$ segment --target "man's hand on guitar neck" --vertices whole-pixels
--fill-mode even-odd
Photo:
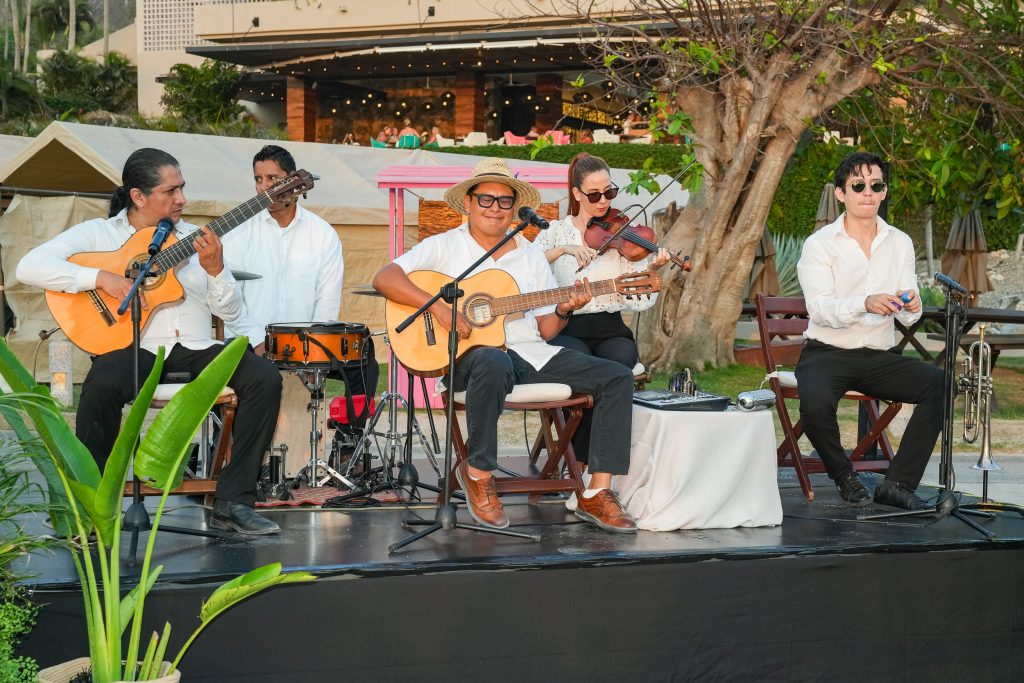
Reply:
[[[566,316],[579,309],[587,305],[592,300],[592,289],[588,277],[581,280],[576,280],[574,286],[574,290],[567,301],[557,305],[555,311],[562,316]]]
[[[119,302],[123,300],[130,290],[133,283],[131,279],[106,271],[100,270],[96,279],[96,289],[98,289]],[[144,293],[140,287],[139,294],[142,308],[148,310],[148,305],[145,298]]]
[[[193,245],[199,257],[199,263],[208,274],[215,277],[224,270],[222,243],[217,235],[208,226],[204,226],[200,229],[202,234],[193,241]]]

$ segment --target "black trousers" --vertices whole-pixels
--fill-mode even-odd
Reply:
[[[505,398],[515,385],[547,382],[567,384],[576,392],[588,393],[594,396],[594,419],[589,442],[591,471],[614,474],[628,474],[631,433],[633,379],[631,371],[620,364],[586,355],[569,349],[562,349],[538,371],[513,351],[506,352],[495,348],[479,347],[468,352],[457,362],[452,386],[455,391],[466,391],[467,444],[469,463],[476,468],[489,471],[497,468],[497,421],[503,409]]]
[[[264,454],[272,439],[281,397],[281,376],[275,365],[247,350],[227,384],[237,393],[238,403],[232,435],[231,461],[219,474],[216,499],[254,505],[257,481]],[[76,434],[103,469],[120,428],[123,407],[135,398],[133,375],[132,351],[131,347],[96,356],[83,385],[76,423]],[[196,351],[176,344],[165,359],[164,372],[188,372],[194,378],[224,349],[220,344]],[[140,350],[140,383],[145,381],[155,362],[155,354]]]
[[[586,339],[559,333],[550,343],[557,346],[574,350],[584,354],[616,362],[632,370],[639,360],[637,344],[631,337],[620,336]],[[581,463],[589,462],[589,436],[593,419],[593,409],[584,410],[581,422],[572,440],[576,457]]]
[[[838,402],[843,394],[851,390],[889,401],[916,404],[915,411],[905,431],[898,450],[885,478],[917,488],[942,428],[943,396],[943,370],[926,363],[891,352],[872,349],[843,349],[807,339],[795,370],[800,393],[800,413],[808,439],[820,456],[831,479],[838,480],[853,469],[840,442],[837,414]]]

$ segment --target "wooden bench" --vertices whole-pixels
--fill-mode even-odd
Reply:
[[[1024,349],[1024,334],[1012,334],[986,333],[985,341],[992,349],[991,366],[994,370],[999,354],[1004,350]],[[960,337],[959,345],[965,354],[969,352],[970,346],[979,339],[979,334],[965,334]],[[927,339],[945,341],[945,335],[937,334],[929,334]]]

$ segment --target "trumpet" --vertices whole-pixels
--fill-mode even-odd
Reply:
[[[982,440],[978,462],[971,468],[990,471],[1002,469],[992,460],[991,447],[991,406],[993,390],[991,371],[992,348],[984,339],[987,325],[979,325],[979,339],[970,346],[966,357],[963,362],[963,372],[958,379],[959,388],[965,395],[963,442],[970,444],[975,443],[980,435]]]

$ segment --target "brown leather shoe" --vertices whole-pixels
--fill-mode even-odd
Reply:
[[[636,533],[636,523],[623,509],[614,492],[609,489],[604,489],[589,499],[579,495],[575,514],[580,518],[594,523],[605,530],[620,533]]]
[[[501,529],[509,526],[509,520],[498,497],[493,476],[483,480],[474,480],[469,474],[467,465],[463,462],[456,468],[456,476],[466,495],[466,503],[472,517],[480,524],[484,526]]]

